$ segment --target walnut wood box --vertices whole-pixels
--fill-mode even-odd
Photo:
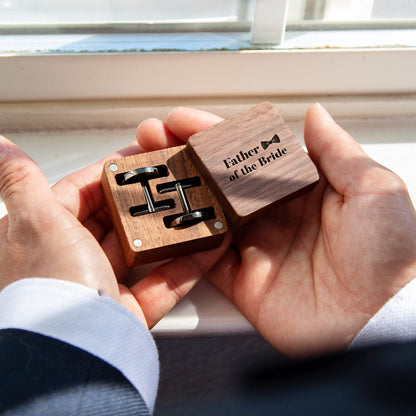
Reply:
[[[297,196],[313,187],[320,178],[316,168],[288,126],[272,104],[265,102],[194,135],[188,140],[187,151],[203,177],[207,180],[220,202],[230,223],[235,227],[242,225],[275,203],[280,203]]]
[[[107,161],[104,166],[102,177],[102,187],[125,258],[128,265],[149,263],[212,248],[219,246],[227,230],[227,223],[223,212],[217,200],[201,175],[190,160],[185,150],[185,146],[181,146]],[[178,193],[174,190],[164,193],[165,186],[179,181],[185,183],[183,192],[186,194],[187,202],[192,211],[207,210],[209,215],[208,219],[188,227],[169,227],[170,218],[180,214],[183,210]],[[131,170],[148,167],[157,167],[161,175],[148,180],[146,185],[153,201],[156,212],[146,212],[147,201],[141,183],[120,184],[124,175]],[[190,180],[194,180],[192,187],[186,187]],[[162,207],[161,211],[156,209]]]
[[[220,244],[228,228],[227,222],[233,228],[238,227],[274,204],[286,201],[312,188],[319,178],[317,170],[285,122],[270,103],[263,103],[192,136],[186,145],[107,161],[104,166],[102,178],[103,191],[128,265],[148,263],[215,247]],[[202,221],[183,227],[170,226],[183,211],[207,214]],[[126,176],[138,169],[148,175],[143,181],[123,182]],[[183,184],[179,190],[177,183]]]

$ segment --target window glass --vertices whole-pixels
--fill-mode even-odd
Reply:
[[[0,34],[18,36],[0,37],[0,53],[64,53],[121,51],[204,50],[240,50],[255,47],[281,47],[289,49],[319,47],[382,47],[398,45],[415,47],[416,41],[416,0],[198,0],[65,0],[0,0]],[[43,34],[88,35],[95,34],[95,37],[48,39],[42,38]],[[381,38],[375,29],[391,29],[391,33],[385,33]],[[407,33],[395,29],[409,29],[414,31]],[[364,33],[363,29],[369,29],[374,33]],[[309,36],[312,31],[317,32],[316,36]],[[40,35],[30,37],[18,35]],[[332,31],[330,36],[324,31]]]
[[[255,0],[174,0],[71,0],[0,0],[0,26],[9,27],[22,25],[26,29],[32,25],[39,27],[43,25],[46,30],[61,25],[115,24],[132,23],[146,24],[146,31],[160,31],[161,25],[176,23],[179,31],[184,30],[184,25],[193,24],[192,30],[212,30],[249,31],[254,16]],[[287,30],[295,30],[300,27],[307,30],[330,24],[339,24],[343,30],[346,23],[352,24],[361,22],[370,25],[380,20],[400,22],[412,20],[416,21],[416,0],[288,0]],[[132,28],[125,25],[126,30],[132,31]],[[274,0],[278,3],[285,0]],[[276,16],[277,21],[282,17]],[[170,26],[169,30],[176,30]]]
[[[337,23],[344,28],[347,21],[351,24],[358,23],[367,23],[369,27],[373,24],[377,24],[380,19],[391,21],[395,20],[397,24],[398,22],[416,18],[416,0],[292,0],[289,2],[288,23],[289,29],[291,24],[295,25],[300,23],[314,25],[318,23],[322,25],[333,23],[335,28]]]
[[[172,22],[207,21],[236,21],[246,17],[246,10],[250,1],[244,0],[206,0],[200,1],[188,0],[72,0],[0,0],[0,23],[7,24],[32,23],[36,24],[57,23],[103,23],[126,22]]]

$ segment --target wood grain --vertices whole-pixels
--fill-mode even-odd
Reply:
[[[167,149],[107,161],[104,166],[102,177],[102,188],[113,219],[113,223],[118,235],[126,261],[128,265],[148,263],[212,248],[220,244],[227,230],[227,223],[223,212],[217,200],[185,152],[185,146],[180,146]],[[163,194],[158,194],[157,185],[190,177],[200,177],[201,186],[189,188],[185,191],[190,207],[194,210],[213,206],[215,213],[215,218],[181,229],[166,227],[163,221],[164,217],[183,211],[176,191]],[[135,183],[121,186],[117,182],[117,175],[141,167],[154,166],[163,165],[167,166],[167,176],[149,180],[149,188],[155,202],[170,199],[174,200],[175,208],[163,211],[133,217],[129,211],[131,207],[146,203],[140,183]],[[222,229],[217,229],[214,224],[220,222],[224,225]],[[138,239],[143,244],[137,248],[133,242]],[[115,173],[110,169],[110,165],[116,165],[118,169]]]
[[[230,223],[235,227],[242,225],[275,203],[280,203],[297,196],[313,187],[320,178],[316,168],[288,126],[272,104],[267,102],[258,105],[227,120],[221,122],[192,136],[189,140],[186,149],[197,168],[209,183],[220,202]]]

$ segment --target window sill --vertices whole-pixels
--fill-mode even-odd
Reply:
[[[386,30],[332,30],[310,31],[287,31],[285,39],[280,45],[272,46],[251,45],[250,32],[224,32],[156,33],[134,33],[84,34],[80,33],[66,34],[44,34],[10,35],[4,34],[0,36],[0,54],[7,55],[37,55],[60,54],[99,54],[112,53],[177,52],[231,51],[254,50],[288,50],[311,49],[344,48],[416,48],[416,29]]]
[[[229,98],[248,97],[373,94],[405,94],[416,93],[416,81],[414,75],[416,71],[416,48],[402,49],[330,49],[292,51],[278,50],[226,52],[202,52],[188,53],[184,52],[129,54],[10,56],[0,56],[0,72],[4,81],[0,85],[0,100],[4,102],[129,99],[176,99],[197,97],[214,98],[225,97]]]

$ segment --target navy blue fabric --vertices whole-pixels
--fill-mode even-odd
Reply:
[[[261,369],[249,373],[225,400],[206,403],[197,410],[188,408],[186,397],[182,397],[184,407],[181,411],[164,408],[158,415],[209,415],[222,416],[269,415],[312,416],[316,415],[359,416],[416,415],[416,342],[410,343],[374,347],[302,362],[270,362]],[[55,339],[19,330],[2,330],[0,334],[0,414],[10,416],[25,415],[100,415],[149,415],[148,410],[139,394],[120,372],[94,356]]]
[[[401,344],[387,345],[363,349],[303,362],[275,365],[271,363],[269,368],[260,370],[250,374],[241,385],[238,393],[221,404],[215,403],[199,411],[197,415],[234,416],[270,415],[311,416],[333,415],[340,416],[399,416],[416,415],[416,342]],[[187,415],[186,411],[177,414]]]
[[[149,415],[148,409],[139,393],[119,371],[100,359],[80,349],[55,339],[27,331],[9,329],[0,331],[0,369],[1,373],[0,390],[0,415],[14,416],[59,415],[90,416],[124,415]]]

